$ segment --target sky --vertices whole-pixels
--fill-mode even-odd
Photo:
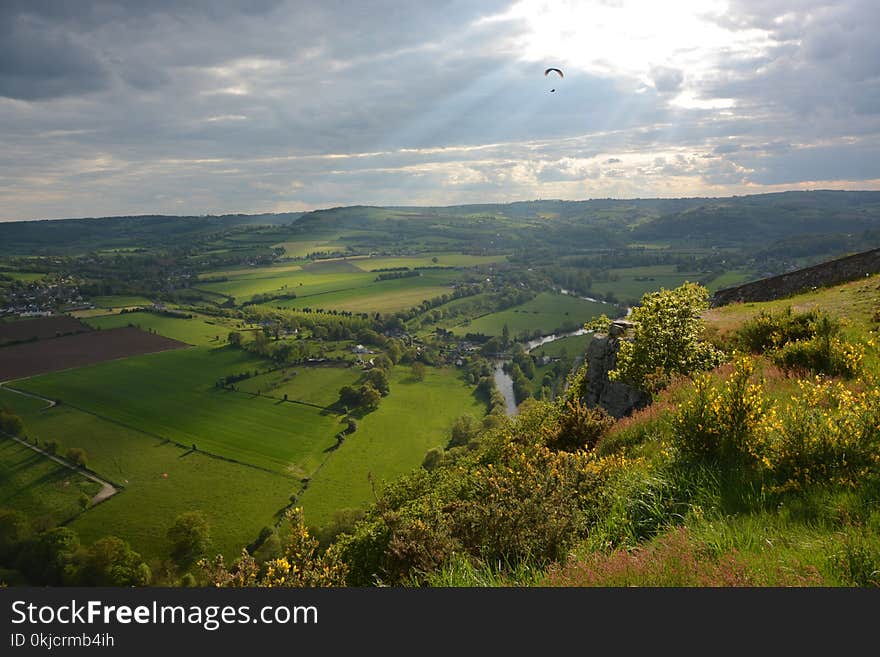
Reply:
[[[507,1],[255,0],[1,0],[0,5],[0,220],[151,214],[191,215],[298,211],[348,205],[446,205],[542,199],[727,196],[797,189],[880,189],[880,4],[875,0],[675,0]]]

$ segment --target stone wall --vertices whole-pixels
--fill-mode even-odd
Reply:
[[[608,334],[595,334],[588,347],[585,358],[587,366],[586,379],[584,383],[584,402],[591,408],[600,406],[615,418],[621,418],[649,404],[651,400],[648,394],[628,384],[610,381],[607,374],[616,367],[616,358],[620,342],[624,337],[628,322],[614,321],[611,326]]]
[[[742,285],[717,291],[711,299],[712,308],[735,302],[750,302],[775,300],[821,287],[834,285],[850,281],[880,272],[880,249],[874,249],[806,268],[763,279]]]

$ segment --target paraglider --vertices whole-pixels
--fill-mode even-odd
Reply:
[[[564,78],[564,75],[562,69],[552,67],[545,69],[544,73],[545,77],[549,75],[552,72],[558,73],[560,78]],[[553,88],[549,91],[555,92],[555,88]]]

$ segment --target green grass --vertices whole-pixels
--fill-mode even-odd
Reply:
[[[143,433],[123,427],[69,407],[59,406],[39,415],[24,417],[29,432],[42,440],[56,439],[63,448],[79,447],[85,450],[90,468],[125,487],[121,492],[79,516],[71,525],[87,543],[106,535],[115,535],[126,540],[146,558],[167,557],[166,531],[179,513],[192,510],[203,510],[211,527],[215,549],[229,558],[237,556],[241,547],[254,540],[262,527],[274,522],[276,512],[284,507],[298,483],[288,478],[186,450]]]
[[[733,270],[724,273],[708,282],[706,287],[712,294],[718,290],[739,285],[751,279],[753,275],[743,270]]]
[[[356,266],[366,271],[370,271],[382,268],[403,267],[415,268],[420,267],[469,267],[507,261],[507,255],[491,255],[483,256],[455,253],[447,253],[435,252],[416,256],[407,256],[377,257],[355,261]],[[437,257],[437,262],[432,261]]]
[[[432,271],[426,272],[421,276],[372,282],[370,285],[320,294],[298,294],[297,299],[287,300],[274,304],[287,308],[315,308],[343,310],[372,313],[378,312],[389,313],[417,306],[424,300],[452,293],[449,283],[454,277],[450,272]]]
[[[94,297],[91,301],[96,307],[107,308],[116,308],[142,306],[150,306],[154,301],[142,296],[121,295],[115,296],[104,296]]]
[[[464,383],[458,370],[428,368],[425,381],[414,382],[408,366],[398,365],[392,372],[390,378],[390,394],[382,399],[379,409],[359,420],[357,431],[348,436],[340,448],[332,452],[324,465],[313,477],[298,502],[304,509],[306,521],[310,526],[319,526],[329,521],[337,509],[364,506],[372,500],[372,489],[368,477],[370,473],[378,486],[418,467],[429,449],[447,444],[454,419],[465,413],[481,418],[485,413],[485,405],[474,396],[473,389]]]
[[[560,357],[564,352],[569,357],[573,357],[583,355],[592,338],[592,334],[588,333],[583,335],[570,336],[547,343],[536,348],[530,352],[534,355],[539,355],[544,354],[551,357]]]
[[[360,271],[353,267],[346,271],[328,268],[320,268],[309,271],[299,269],[289,270],[266,268],[259,275],[245,274],[238,276],[230,276],[228,281],[219,282],[199,283],[199,289],[233,296],[239,303],[248,300],[257,294],[282,293],[294,293],[299,296],[331,292],[370,285],[375,280],[375,274]]]
[[[531,333],[538,331],[545,335],[560,329],[575,330],[591,319],[609,311],[608,305],[561,294],[542,293],[533,299],[521,305],[491,314],[455,326],[451,329],[457,334],[476,333],[499,337],[507,324],[511,336],[515,337],[524,332]]]
[[[338,417],[314,408],[215,388],[214,381],[226,374],[253,370],[264,365],[250,354],[229,348],[214,350],[195,348],[131,358],[41,376],[19,382],[16,386],[69,404],[123,424],[188,446],[195,443],[200,449],[279,472],[300,476],[310,473],[321,461],[323,450],[335,443],[334,436],[339,427]]]
[[[272,246],[285,248],[285,256],[293,258],[301,258],[315,252],[329,252],[346,251],[346,246],[332,240],[313,240],[291,241],[282,242]]]
[[[21,512],[27,516],[33,528],[38,531],[48,529],[77,515],[81,510],[79,499],[84,494],[91,498],[99,491],[100,485],[5,436],[0,436],[0,507]]]
[[[698,281],[702,275],[698,272],[678,272],[675,265],[657,265],[651,266],[608,269],[608,274],[617,280],[601,281],[594,281],[591,288],[593,292],[603,295],[611,292],[621,300],[638,301],[645,293],[655,291],[661,288],[672,289],[677,287],[686,281]]]
[[[18,415],[34,413],[48,408],[48,402],[0,387],[0,409],[8,409]]]
[[[201,280],[213,277],[228,277],[227,281],[199,282],[199,289],[232,296],[239,302],[245,301],[258,294],[283,293],[294,293],[299,297],[345,291],[373,285],[377,273],[370,270],[382,268],[429,266],[464,267],[503,261],[507,256],[476,256],[454,253],[428,253],[422,256],[380,257],[373,258],[361,257],[340,258],[297,264],[286,263],[267,267],[240,268],[212,271],[200,275]],[[431,281],[440,281],[444,283],[454,277],[454,272],[444,272],[440,270],[425,270],[422,278],[402,279],[410,282],[404,285],[407,289],[415,281],[418,286],[427,287]],[[325,307],[344,307],[337,304],[349,297],[332,297],[329,302],[337,305]],[[372,301],[381,302],[382,293],[377,293]],[[407,307],[398,302],[395,309]],[[432,257],[438,257],[438,263],[432,263]],[[370,310],[364,303],[364,310]]]
[[[28,272],[4,271],[0,271],[3,275],[20,282],[28,283],[37,281],[43,278],[47,275],[46,273]]]
[[[259,393],[282,399],[286,393],[288,399],[327,407],[338,401],[340,388],[346,385],[352,385],[362,376],[362,371],[356,368],[328,366],[315,367],[291,366],[286,368],[245,380],[238,384],[239,389],[246,392]]]
[[[135,312],[86,318],[85,323],[95,328],[107,329],[127,326],[131,324],[145,331],[151,329],[156,333],[191,345],[210,346],[221,346],[226,344],[226,340],[229,332],[235,329],[234,325],[215,318],[205,318],[198,316],[191,319],[177,318],[150,312]]]

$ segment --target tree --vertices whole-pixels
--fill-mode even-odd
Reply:
[[[421,465],[421,467],[429,471],[434,469],[444,461],[445,454],[442,447],[435,447],[428,450]]]
[[[18,436],[23,433],[24,427],[22,420],[16,415],[4,410],[5,411],[0,411],[0,431],[13,436]]]
[[[89,547],[81,561],[78,579],[81,586],[144,586],[150,583],[151,573],[149,566],[144,562],[139,553],[133,551],[127,542],[115,536],[110,536],[99,539]]]
[[[381,398],[381,394],[373,385],[368,382],[361,386],[359,390],[360,404],[365,410],[370,411],[376,410],[378,408]]]
[[[423,381],[426,375],[426,368],[425,364],[419,361],[417,361],[412,364],[412,374],[416,381]]]
[[[242,334],[237,331],[231,331],[228,335],[228,340],[229,344],[235,347],[240,347],[242,342]]]
[[[504,350],[510,345],[510,331],[506,322],[502,327],[501,345]]]
[[[67,449],[65,454],[65,458],[77,467],[86,467],[87,459],[85,450],[81,448],[74,448],[76,447]]]
[[[206,554],[211,544],[210,527],[202,511],[189,511],[178,515],[173,525],[168,529],[167,536],[171,544],[171,557],[182,569],[186,569]]]
[[[398,363],[401,359],[403,354],[403,349],[401,345],[399,340],[393,339],[388,342],[387,349],[387,354],[389,358],[394,364]]]
[[[383,396],[387,396],[390,391],[389,383],[386,375],[384,371],[380,369],[374,369],[367,372],[365,376],[365,382],[370,384]]]
[[[708,308],[708,289],[696,283],[685,283],[677,288],[644,294],[640,306],[633,307],[630,319],[634,323],[633,340],[621,340],[617,358],[616,369],[609,372],[609,379],[623,381],[650,393],[660,391],[674,375],[689,375],[697,371],[710,369],[722,362],[724,354],[702,339],[704,327],[700,314]]]
[[[387,356],[383,354],[380,354],[373,358],[373,364],[375,368],[385,371],[385,372],[390,371],[394,364],[391,359]]]
[[[449,443],[450,447],[460,446],[468,444],[477,434],[481,427],[480,423],[471,415],[465,414],[455,419],[451,432],[451,439]]]
[[[30,529],[29,523],[27,517],[21,512],[9,509],[0,509],[0,562],[6,563],[13,555],[29,533]]]
[[[339,403],[343,406],[350,409],[355,408],[360,405],[360,396],[357,390],[353,386],[346,385],[341,388],[339,392]]]

